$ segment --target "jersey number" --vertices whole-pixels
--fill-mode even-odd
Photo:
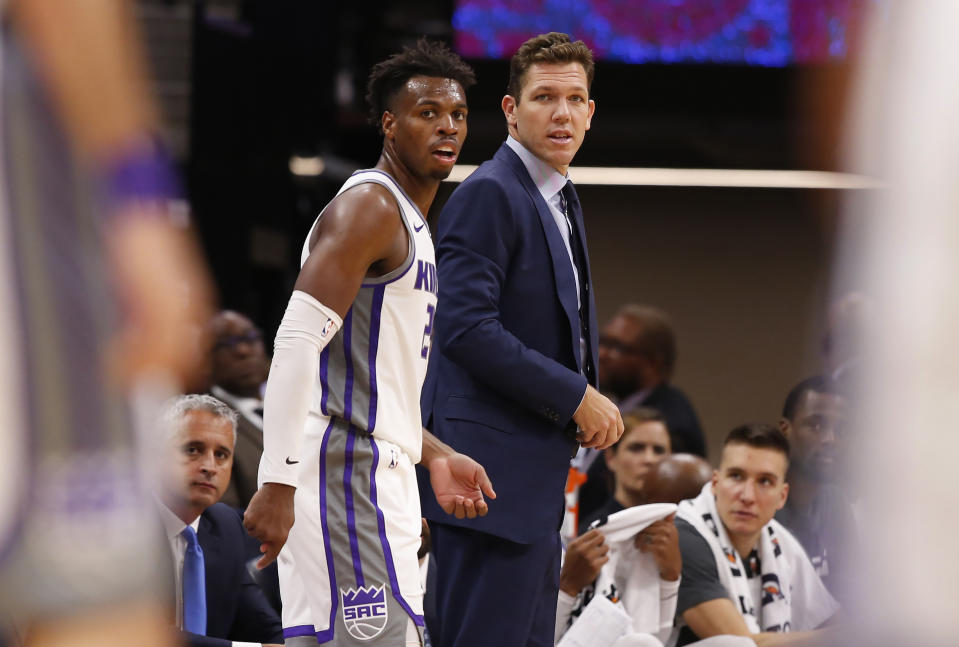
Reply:
[[[431,343],[433,328],[435,313],[435,305],[429,304],[427,307],[427,322],[424,327],[423,342],[421,353],[421,358],[427,359],[431,348]]]

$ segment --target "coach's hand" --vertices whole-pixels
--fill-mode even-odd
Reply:
[[[615,404],[590,385],[587,385],[586,392],[581,403],[573,415],[573,419],[579,428],[577,439],[582,447],[587,448],[605,449],[615,443],[625,430],[621,415]]]
[[[486,515],[489,507],[484,499],[484,494],[492,499],[497,498],[492,485],[483,467],[468,456],[457,453],[434,458],[426,464],[430,474],[431,485],[437,500],[444,511],[460,519]]]
[[[609,561],[609,547],[606,543],[603,533],[595,528],[571,541],[567,547],[566,553],[560,575],[560,589],[569,595],[575,597],[588,585],[596,579],[603,565]]]
[[[286,541],[294,522],[294,501],[295,487],[277,483],[265,483],[253,496],[244,515],[243,525],[254,538],[261,542],[260,551],[264,554],[256,565],[258,569],[263,569],[275,560]]]

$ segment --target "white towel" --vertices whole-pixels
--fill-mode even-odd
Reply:
[[[721,582],[752,633],[800,631],[814,629],[834,615],[839,606],[823,585],[800,544],[781,524],[773,520],[763,527],[760,537],[758,550],[761,567],[762,598],[760,609],[753,608],[752,595],[740,556],[733,547],[718,514],[711,483],[707,483],[697,498],[680,502],[678,515],[693,525],[706,540],[713,552]],[[742,601],[748,607],[744,613]]]
[[[651,634],[665,640],[672,627],[679,582],[666,582],[661,579],[658,567],[653,556],[640,552],[634,545],[634,537],[647,526],[676,512],[677,508],[674,504],[650,504],[626,509],[609,516],[605,524],[598,526],[609,546],[609,560],[602,568],[595,582],[584,590],[574,601],[571,618],[586,619],[586,609],[599,599],[613,600],[617,607],[621,607],[630,618],[627,634]]]
[[[677,505],[664,503],[633,506],[609,516],[606,524],[598,527],[610,545],[609,562],[603,566],[596,583],[598,590],[605,591],[612,585],[616,586],[625,609],[632,619],[633,632],[657,634],[672,627],[679,582],[667,583],[660,578],[658,565],[652,555],[638,551],[633,540],[638,533],[654,522],[663,519],[677,511]],[[661,602],[667,595],[672,607],[668,611],[661,608]],[[664,586],[670,590],[663,591]]]

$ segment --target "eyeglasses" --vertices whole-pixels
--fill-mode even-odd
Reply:
[[[623,354],[636,354],[640,353],[640,350],[621,341],[607,337],[602,336],[598,339],[599,346],[604,348],[609,352]]]
[[[242,343],[246,343],[252,345],[262,341],[262,335],[259,331],[255,329],[241,335],[235,335],[219,338],[213,346],[214,351],[226,349],[233,349]]]

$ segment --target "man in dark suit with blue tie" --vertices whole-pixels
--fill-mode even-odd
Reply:
[[[605,449],[624,431],[617,407],[596,390],[597,328],[581,209],[566,172],[589,127],[595,106],[588,93],[593,75],[592,52],[583,44],[557,32],[530,38],[512,58],[508,93],[501,102],[510,134],[504,146],[453,192],[439,219],[437,238],[439,297],[429,374],[422,393],[424,422],[440,439],[484,465],[499,494],[484,518],[460,521],[443,514],[431,496],[422,496],[424,513],[431,523],[438,582],[435,592],[442,625],[433,642],[441,647],[473,645],[515,647],[552,646],[561,550],[558,531],[564,512],[563,493],[571,456],[580,445]]]
[[[167,442],[160,493],[160,516],[168,538],[173,558],[176,601],[175,622],[182,631],[182,639],[192,647],[230,647],[232,641],[268,645],[283,643],[281,620],[249,573],[247,562],[258,554],[258,544],[244,531],[240,511],[218,502],[229,484],[236,436],[237,414],[224,403],[208,395],[178,396],[166,405],[163,424]]]

